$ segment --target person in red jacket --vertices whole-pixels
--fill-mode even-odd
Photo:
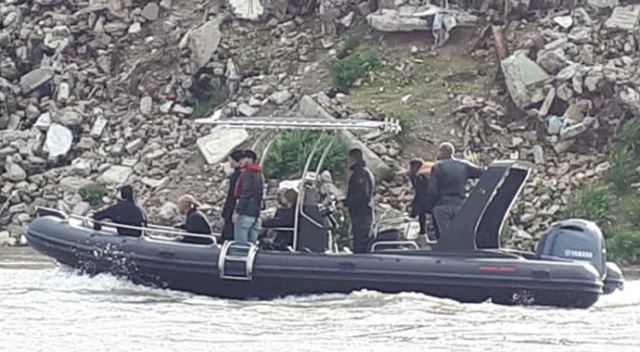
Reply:
[[[235,194],[237,202],[232,219],[234,226],[234,241],[239,244],[256,244],[261,225],[260,213],[262,206],[264,183],[264,179],[261,166],[256,163],[257,159],[256,153],[251,150],[244,151],[241,163],[243,170],[238,178],[235,189]]]

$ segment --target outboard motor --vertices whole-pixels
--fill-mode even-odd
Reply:
[[[561,221],[555,223],[541,235],[536,252],[536,256],[540,258],[552,257],[578,261],[585,261],[589,262],[597,269],[604,284],[604,293],[610,293],[618,289],[623,289],[624,278],[621,270],[615,263],[606,262],[606,253],[605,240],[601,230],[594,222],[580,219],[569,219]]]

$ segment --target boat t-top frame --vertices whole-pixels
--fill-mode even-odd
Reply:
[[[278,228],[277,231],[293,231],[293,241],[291,251],[310,250],[309,246],[316,248],[311,251],[318,251],[319,247],[323,247],[323,252],[333,247],[333,242],[332,234],[328,231],[327,243],[318,243],[311,238],[307,241],[301,240],[300,235],[301,220],[316,229],[323,229],[327,228],[316,214],[311,214],[318,207],[305,207],[305,205],[316,205],[320,203],[317,198],[319,193],[320,175],[323,164],[337,137],[339,131],[370,131],[375,130],[383,132],[397,134],[403,130],[398,120],[388,118],[381,121],[357,119],[342,119],[279,117],[235,117],[223,119],[212,119],[206,118],[194,120],[196,124],[204,124],[232,128],[239,128],[259,130],[311,130],[331,133],[332,137],[326,145],[321,145],[322,139],[318,138],[307,158],[301,177],[301,181],[298,187],[298,197],[295,205],[294,228]],[[262,153],[261,164],[263,163],[270,147],[276,139],[272,138],[269,142]],[[309,173],[312,161],[321,152],[320,159],[313,173]]]

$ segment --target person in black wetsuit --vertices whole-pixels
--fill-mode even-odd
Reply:
[[[342,209],[346,207],[351,218],[353,233],[353,253],[366,253],[369,247],[371,227],[373,222],[373,201],[375,189],[375,180],[371,171],[367,168],[360,149],[354,148],[349,151],[348,160],[350,169],[353,170],[348,182],[346,199],[338,204],[338,208]]]
[[[429,198],[433,203],[432,214],[436,231],[436,237],[439,238],[445,228],[449,227],[454,217],[457,213],[465,200],[465,188],[467,180],[479,178],[484,170],[476,165],[468,161],[454,158],[455,149],[451,143],[445,142],[440,145],[440,154],[438,160],[432,168],[429,183]]]
[[[295,206],[297,202],[297,192],[292,189],[286,189],[279,197],[278,201],[281,206],[276,211],[274,218],[263,221],[262,227],[266,229],[281,228],[293,228],[295,225]],[[276,230],[276,236],[272,243],[269,247],[278,250],[285,250],[293,244],[293,231],[281,230]]]
[[[221,224],[222,232],[221,236],[222,242],[234,239],[234,224],[232,220],[233,214],[236,206],[237,198],[235,195],[235,189],[238,178],[242,171],[240,161],[243,156],[243,150],[235,150],[230,154],[228,162],[234,171],[228,178],[229,184],[227,194],[223,208]]]
[[[430,173],[429,165],[424,163],[421,159],[415,159],[410,162],[410,173],[409,177],[414,191],[414,197],[411,204],[411,212],[410,217],[414,218],[418,217],[420,228],[419,235],[426,235],[426,214],[431,212],[430,205],[428,198],[429,173]]]
[[[186,215],[186,222],[183,224],[176,225],[176,227],[184,230],[189,233],[208,235],[212,235],[212,231],[211,226],[205,214],[198,209],[202,206],[192,195],[182,195],[178,201],[178,206],[180,213]],[[201,244],[210,244],[214,242],[210,238],[190,236],[187,235],[183,237],[182,242],[186,243]]]
[[[120,196],[121,200],[117,203],[101,211],[95,213],[92,217],[93,220],[100,221],[108,219],[117,224],[139,227],[147,227],[147,217],[145,211],[135,202],[134,195],[134,191],[132,187],[127,185],[120,188]],[[126,236],[139,237],[143,234],[141,230],[131,229],[119,227],[116,226],[118,234],[121,236]],[[94,230],[101,230],[101,225],[97,223],[94,223]]]

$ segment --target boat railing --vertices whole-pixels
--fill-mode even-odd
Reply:
[[[213,242],[208,246],[217,246],[217,240],[215,236],[209,235],[186,232],[172,227],[150,224],[145,227],[134,226],[116,223],[108,221],[98,221],[91,218],[91,217],[74,214],[68,214],[57,209],[44,207],[37,207],[35,211],[44,211],[50,213],[58,213],[66,222],[70,219],[81,220],[84,227],[93,228],[92,224],[99,224],[102,226],[117,228],[121,228],[141,231],[143,239],[156,242],[171,243],[185,245],[194,245],[189,243],[177,242],[174,236],[185,236],[210,239]],[[194,244],[199,246],[203,246],[203,244]],[[173,236],[171,237],[166,237],[166,235]]]

